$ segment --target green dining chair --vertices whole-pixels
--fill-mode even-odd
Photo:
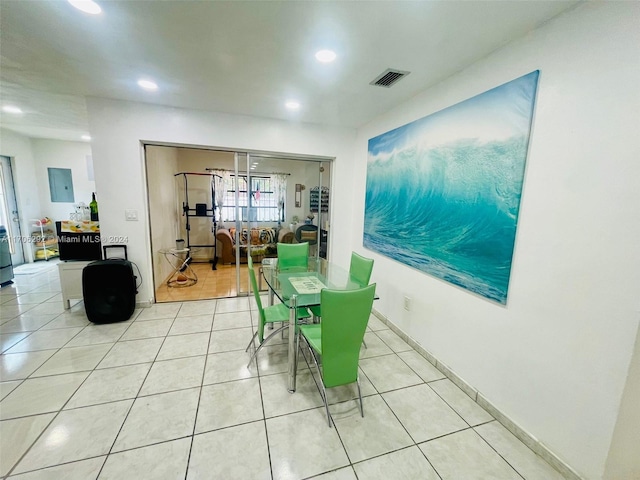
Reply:
[[[326,389],[356,382],[359,396],[361,416],[364,417],[362,398],[358,375],[360,347],[362,342],[372,308],[376,285],[372,284],[356,290],[342,290],[322,289],[321,294],[321,304],[323,315],[321,324],[300,325],[300,333],[312,352],[313,359],[321,379],[322,389],[321,393],[327,413],[329,428],[332,424],[328,404]],[[321,359],[321,370],[319,365]]]
[[[349,273],[350,280],[362,286],[365,286],[369,284],[370,279],[374,263],[374,260],[362,256],[352,251]],[[315,317],[321,317],[321,306],[313,306],[309,308]]]
[[[309,250],[309,245],[308,241],[303,243],[293,244],[277,243],[278,268],[281,270],[298,269],[302,269],[306,270],[308,266]]]
[[[274,336],[288,327],[290,310],[287,306],[281,303],[263,308],[261,299],[257,284],[256,275],[253,266],[251,256],[248,256],[248,267],[251,284],[252,289],[258,309],[259,316],[258,327],[251,339],[245,350],[246,353],[253,344],[255,349],[247,365],[248,369],[260,349]],[[265,325],[280,322],[284,323],[280,328],[276,329],[266,338],[264,338]],[[311,317],[306,308],[300,306],[297,310],[297,318],[300,319]],[[256,349],[255,344],[256,337],[259,341],[259,345]]]
[[[374,260],[362,256],[355,252],[352,252],[349,272],[350,276],[350,279],[363,286],[368,285],[370,280],[374,263]]]

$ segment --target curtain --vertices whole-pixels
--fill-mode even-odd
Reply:
[[[224,203],[224,199],[226,192],[226,188],[227,180],[230,179],[230,172],[225,170],[213,170],[211,180],[213,189],[215,193],[215,206],[217,207],[218,215],[218,222],[222,222],[222,210]]]
[[[283,174],[273,174],[271,176],[273,183],[275,196],[277,200],[278,206],[278,224],[280,225],[284,218],[284,213],[286,193],[286,185],[287,175]]]

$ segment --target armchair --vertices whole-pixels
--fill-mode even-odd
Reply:
[[[275,255],[277,242],[284,243],[292,243],[294,239],[294,233],[290,230],[286,228],[281,228],[276,231],[276,227],[265,227],[261,228],[253,228],[248,232],[246,228],[242,230],[240,236],[240,246],[243,250],[241,256],[242,263],[246,254],[245,250],[249,237],[251,240],[251,244],[257,246],[256,251],[261,251],[260,255]],[[235,228],[228,229],[224,228],[220,228],[216,233],[216,238],[219,243],[218,252],[219,262],[222,264],[234,264],[236,261]],[[257,254],[253,252],[252,256]]]

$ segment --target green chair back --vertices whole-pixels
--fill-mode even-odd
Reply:
[[[255,273],[251,256],[248,254],[248,267],[252,290],[253,292],[258,309],[259,314],[258,335],[260,343],[262,343],[264,339],[264,327],[266,323],[266,319],[259,292]]]
[[[323,377],[324,385],[328,388],[349,383],[356,382],[358,374],[358,366],[360,350],[364,335],[372,308],[376,285],[372,284],[357,290],[340,291],[328,289],[321,290],[322,326],[321,330]]]
[[[352,253],[349,272],[350,280],[362,286],[365,286],[369,284],[370,279],[374,263],[374,260],[362,256],[352,251]],[[309,307],[315,317],[323,317],[321,306],[316,306]]]
[[[365,286],[369,284],[370,279],[374,263],[374,260],[362,256],[352,251],[349,274],[351,279],[362,286]]]
[[[294,268],[307,269],[308,265],[309,251],[309,243],[305,242],[306,243],[291,244],[279,243],[277,244],[278,266],[280,270],[285,270]]]

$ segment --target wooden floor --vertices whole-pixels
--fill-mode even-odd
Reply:
[[[236,285],[236,265],[218,265],[216,270],[212,270],[210,263],[192,263],[191,267],[198,277],[198,282],[194,285],[186,287],[168,287],[165,281],[156,291],[156,303],[168,302],[209,299],[232,297],[238,296]],[[240,278],[241,288],[241,292],[248,292],[248,280],[247,265],[245,264],[240,266],[241,272]],[[256,273],[256,278],[259,278],[258,266],[254,266]]]

